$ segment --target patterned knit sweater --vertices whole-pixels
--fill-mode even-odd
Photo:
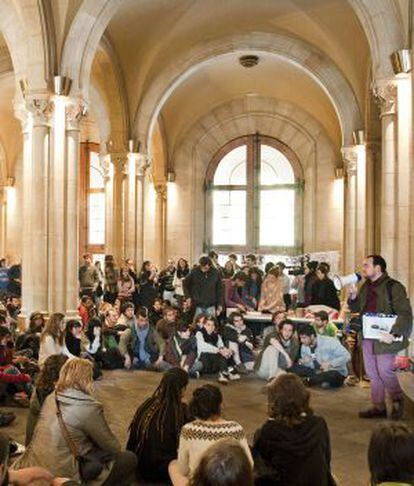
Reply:
[[[178,455],[178,466],[181,473],[188,477],[192,475],[196,469],[203,454],[209,447],[220,439],[233,438],[239,441],[241,446],[244,448],[251,464],[253,465],[253,461],[244,431],[241,425],[233,421],[222,420],[214,422],[200,420],[196,420],[187,424],[182,427],[180,437]]]

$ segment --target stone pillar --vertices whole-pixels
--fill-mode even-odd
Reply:
[[[155,184],[156,198],[156,233],[155,231],[156,239],[156,245],[157,263],[161,269],[165,264],[166,254],[165,256],[166,242],[166,213],[167,191],[167,182],[158,182]]]
[[[344,272],[347,273],[355,271],[356,259],[357,225],[356,211],[357,207],[357,152],[354,147],[347,147],[342,149],[342,153],[345,171],[345,197],[344,206],[345,210],[344,233]]]
[[[105,163],[111,162],[108,173],[106,188],[106,196],[107,204],[106,209],[107,221],[106,219],[107,236],[106,253],[113,255],[118,265],[121,264],[124,258],[124,220],[123,216],[124,198],[124,180],[126,175],[127,163],[127,154],[123,152],[111,152],[106,157]]]
[[[65,289],[65,309],[67,317],[73,317],[77,315],[78,293],[79,240],[79,172],[80,150],[80,122],[81,118],[85,112],[85,106],[81,100],[75,100],[66,107],[66,168],[65,201],[65,236],[66,240],[65,265],[66,284]]]
[[[381,231],[380,252],[387,262],[388,270],[391,275],[395,275],[396,269],[396,241],[397,219],[396,206],[397,208],[397,172],[397,88],[395,83],[391,82],[377,83],[374,90],[374,94],[380,107],[381,113],[382,137],[381,196],[381,216],[380,223]]]
[[[48,311],[48,289],[49,285],[48,276],[48,174],[50,159],[50,126],[54,105],[48,97],[42,98],[29,97],[26,102],[22,115],[24,147],[23,178],[23,234],[22,257],[22,294],[23,310],[22,314],[27,316],[35,310],[45,313]]]
[[[6,242],[7,234],[6,229],[7,231],[7,188],[4,186],[0,188],[0,255],[5,256]]]

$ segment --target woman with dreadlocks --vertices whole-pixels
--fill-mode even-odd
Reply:
[[[171,461],[176,458],[181,427],[192,419],[187,406],[182,399],[189,380],[187,372],[179,368],[174,368],[165,372],[158,387],[150,398],[139,406],[129,428],[129,437],[126,449],[136,453],[138,461],[137,470],[139,476],[145,481],[158,482],[169,482],[168,466]]]

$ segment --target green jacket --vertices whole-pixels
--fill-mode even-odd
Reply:
[[[407,347],[409,342],[408,340],[411,335],[413,322],[413,316],[410,302],[407,295],[405,287],[399,282],[390,278],[388,274],[384,273],[378,281],[376,289],[377,296],[376,309],[376,313],[387,314],[397,314],[397,319],[395,325],[393,326],[392,333],[404,337],[403,341],[394,342],[390,344],[383,343],[378,341],[374,341],[374,354],[396,354]],[[368,283],[364,282],[361,287],[355,300],[349,300],[348,303],[351,311],[360,313],[361,318],[365,311],[367,304],[367,299]]]

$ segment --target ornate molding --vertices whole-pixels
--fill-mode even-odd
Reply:
[[[344,166],[344,168],[348,177],[355,175],[356,175],[357,167],[358,153],[356,147],[345,147],[341,150]]]
[[[396,114],[397,110],[397,102],[398,92],[396,83],[393,81],[386,80],[388,81],[378,81],[373,84],[372,91],[374,98],[376,102],[379,106],[381,111],[381,116],[392,115]]]
[[[67,105],[65,114],[66,120],[66,130],[80,130],[80,124],[81,120],[87,113],[87,105],[84,101],[79,99],[80,100],[70,100]]]
[[[147,154],[142,153],[138,153],[134,155],[136,155],[135,162],[136,177],[144,177],[146,173],[146,171],[150,166],[150,159]]]
[[[157,196],[157,198],[161,199],[165,201],[167,198],[167,184],[164,182],[158,182],[154,184],[154,188],[156,192]]]
[[[49,98],[39,98],[33,97],[31,98],[27,98],[25,104],[28,111],[32,114],[33,124],[35,126],[49,126],[50,124],[54,109],[54,102]]]
[[[123,176],[126,176],[128,173],[128,157],[126,152],[114,152],[116,151],[108,153],[110,157],[110,161],[113,165],[115,170],[115,173],[122,173]]]

